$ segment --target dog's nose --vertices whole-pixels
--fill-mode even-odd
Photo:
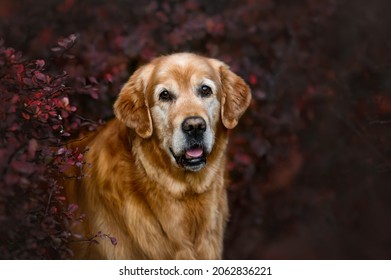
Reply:
[[[182,124],[182,131],[190,136],[196,137],[197,136],[201,135],[205,132],[206,128],[206,123],[204,119],[200,117],[189,117],[185,119]]]

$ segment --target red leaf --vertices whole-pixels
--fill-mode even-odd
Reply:
[[[36,71],[34,74],[34,75],[37,79],[41,81],[46,82],[46,77],[43,73]]]
[[[116,238],[114,237],[109,237],[109,238],[111,242],[113,246],[114,244],[114,246],[118,244],[116,243],[118,243]]]
[[[69,204],[68,208],[68,212],[73,213],[77,211],[79,207],[77,204],[72,204],[74,203],[70,204]]]
[[[106,73],[104,76],[105,80],[106,80],[111,83],[113,82],[113,77],[111,73]]]
[[[59,148],[57,151],[57,155],[62,155],[66,153],[67,149],[63,147]]]
[[[68,39],[69,37],[69,41],[70,39],[73,43],[77,38],[78,37],[74,34],[70,34],[72,35],[69,35]]]
[[[72,233],[72,236],[76,238],[77,239],[83,239],[83,235],[76,233]]]
[[[97,85],[98,83],[97,79],[94,77],[92,76],[88,78],[89,82],[93,84]]]
[[[41,59],[37,60],[36,61],[36,65],[41,68],[44,67],[45,63],[45,61]]]
[[[59,40],[58,43],[58,45],[64,48],[68,48],[67,47],[69,43],[68,40],[64,39],[63,40]]]
[[[65,119],[69,117],[69,113],[67,111],[63,110],[61,112],[61,116],[64,120]]]
[[[99,96],[97,92],[96,91],[92,91],[91,93],[90,91],[90,96],[94,99],[99,99]]]
[[[39,91],[35,93],[34,98],[39,99],[43,97],[43,92],[41,91]]]
[[[63,97],[61,100],[62,103],[64,107],[68,105],[69,105],[69,98],[67,97]]]
[[[49,115],[53,116],[53,117],[57,116],[57,112],[55,111],[49,111]]]
[[[30,119],[30,115],[26,113],[22,112],[22,115],[24,119],[29,120]]]

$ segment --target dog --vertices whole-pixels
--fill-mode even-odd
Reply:
[[[223,62],[191,53],[179,53],[158,57],[136,70],[123,87],[114,105],[115,119],[110,121],[102,128],[73,145],[80,150],[89,149],[84,156],[90,166],[84,165],[85,176],[80,180],[67,180],[65,187],[68,202],[79,205],[78,213],[86,215],[85,221],[75,226],[72,230],[88,239],[100,232],[100,236],[115,237],[118,243],[114,246],[107,237],[100,239],[98,245],[87,242],[72,242],[71,248],[76,259],[221,259],[225,226],[228,218],[226,183],[226,153],[229,130],[233,129],[250,104],[251,94],[250,87]],[[69,175],[75,175],[78,171],[72,170]]]

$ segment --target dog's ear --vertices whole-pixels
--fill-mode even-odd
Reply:
[[[152,73],[153,65],[149,64],[140,68],[130,77],[128,81],[123,87],[114,105],[114,112],[117,118],[130,128],[135,130],[138,135],[143,138],[147,138],[151,137],[153,129],[152,126],[152,122],[149,107],[145,93],[148,81]]]
[[[251,91],[248,85],[244,81],[243,79],[231,71],[228,66],[221,62],[219,69],[222,89],[221,106],[221,113],[223,125],[227,128],[230,129],[234,128],[238,123],[239,119],[247,109],[251,101]]]

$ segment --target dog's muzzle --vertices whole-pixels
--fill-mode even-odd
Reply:
[[[178,165],[188,170],[193,171],[199,171],[206,163],[206,155],[207,153],[204,146],[204,134],[207,128],[207,125],[204,119],[200,117],[187,117],[182,123],[181,128],[186,140],[184,151],[181,155],[175,155],[171,149],[171,152],[175,159]]]

